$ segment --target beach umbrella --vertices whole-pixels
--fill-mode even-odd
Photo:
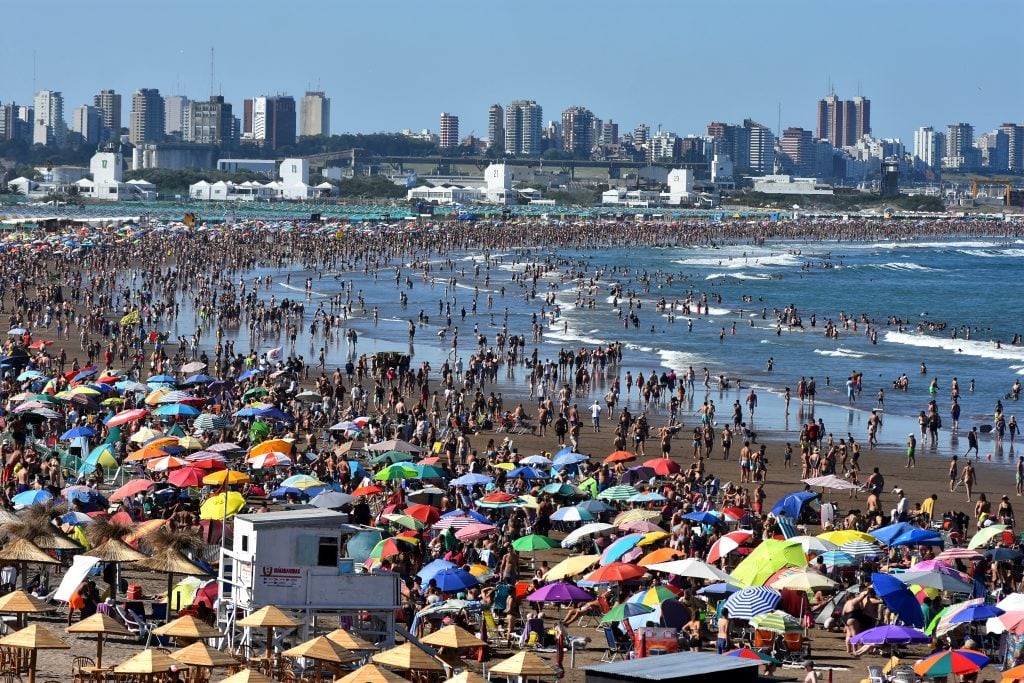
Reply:
[[[118,426],[144,418],[149,413],[144,409],[129,409],[118,413],[104,421],[104,424],[109,427]]]
[[[274,605],[268,605],[237,621],[238,626],[250,628],[266,628],[266,660],[271,659],[273,641],[272,634],[274,628],[297,628],[300,624]]]
[[[581,574],[591,568],[598,561],[600,556],[596,554],[579,555],[566,558],[556,564],[544,575],[544,579],[548,581],[559,581],[563,579]]]
[[[915,674],[932,678],[953,675],[961,676],[977,672],[989,663],[989,659],[984,653],[973,650],[959,649],[941,651],[916,662],[913,667]]]
[[[1008,527],[1002,524],[994,524],[980,530],[972,536],[967,546],[968,550],[982,547],[986,545],[996,538],[1001,536],[1003,531],[1005,531]]]
[[[374,475],[374,479],[378,481],[387,481],[418,478],[419,472],[413,467],[402,464],[393,464],[382,469]]]
[[[524,650],[497,664],[490,669],[491,675],[499,675],[505,677],[538,678],[553,677],[557,675],[556,670],[537,655],[529,651]]]
[[[246,504],[245,496],[237,491],[228,491],[210,496],[200,505],[200,519],[215,520],[222,520],[226,518],[231,518],[242,510]]]
[[[465,526],[459,529],[455,532],[456,538],[464,542],[471,542],[480,538],[488,537],[498,531],[497,527],[493,525],[476,523]]]
[[[944,539],[938,532],[927,529],[914,528],[909,530],[897,537],[890,543],[890,547],[905,546],[934,545],[944,546]]]
[[[807,565],[807,560],[800,543],[791,541],[769,539],[761,542],[732,572],[733,578],[740,583],[752,586],[758,586],[763,585],[764,581],[780,569],[787,566],[802,567]]]
[[[812,592],[821,589],[834,589],[838,584],[836,582],[824,575],[814,571],[813,570],[798,570],[774,582],[771,586],[779,590],[788,589],[807,591]]]
[[[25,628],[10,634],[0,639],[0,646],[22,649],[28,651],[28,683],[35,683],[37,663],[37,654],[39,650],[50,649],[71,649],[65,642],[40,625],[32,624]]]
[[[102,654],[104,637],[110,635],[124,637],[130,635],[126,628],[118,621],[107,615],[100,613],[96,613],[66,628],[66,632],[77,634],[95,634],[97,638],[96,667],[102,667]]]
[[[326,637],[350,651],[374,651],[379,649],[377,645],[360,637],[355,635],[350,631],[343,628],[339,628],[326,634]]]
[[[858,562],[855,557],[847,553],[840,551],[828,551],[819,555],[826,568],[830,569],[852,566]]]
[[[627,502],[634,503],[639,503],[662,502],[668,499],[658,493],[653,491],[646,491],[644,492],[640,492],[627,499]]]
[[[250,467],[257,469],[268,469],[281,466],[288,466],[293,464],[292,458],[283,453],[275,452],[270,452],[251,456],[247,461]]]
[[[427,449],[404,440],[392,439],[376,443],[367,445],[365,449],[372,452],[377,452],[398,451],[410,454],[418,454],[427,452]]]
[[[518,462],[519,465],[535,466],[548,467],[552,465],[553,461],[543,455],[537,454],[533,454],[520,459]]]
[[[194,466],[190,467],[185,467],[172,472],[168,476],[167,481],[174,486],[181,488],[198,487],[202,486],[202,481],[207,472],[197,467]]]
[[[656,475],[663,477],[671,476],[680,472],[680,466],[674,461],[665,457],[648,460],[642,465],[653,470]]]
[[[905,584],[937,589],[943,591],[969,594],[973,592],[974,584],[972,577],[948,567],[938,567],[922,571],[916,571],[912,568],[906,572],[895,575]]]
[[[863,541],[857,540],[853,540],[843,544],[839,548],[840,551],[848,554],[859,560],[871,558],[876,558],[884,553],[877,545]]]
[[[569,522],[583,522],[592,521],[595,519],[594,515],[582,508],[575,506],[571,506],[558,509],[551,517],[552,521]]]
[[[311,659],[319,662],[328,662],[340,664],[358,661],[359,657],[345,649],[335,642],[323,636],[318,636],[295,647],[285,650],[282,654],[287,657]]]
[[[869,532],[870,535],[879,543],[886,545],[891,545],[892,541],[908,531],[914,529],[914,526],[906,522],[899,522],[887,525]]]
[[[590,522],[579,527],[568,534],[562,540],[560,545],[564,548],[570,548],[583,539],[601,535],[608,535],[615,530],[615,526],[602,522]]]
[[[667,586],[662,585],[652,587],[646,590],[639,591],[628,598],[627,602],[634,602],[646,605],[652,607],[656,607],[667,600],[675,600],[678,596],[678,592]]]
[[[452,624],[431,633],[420,639],[422,643],[436,647],[455,649],[475,648],[484,646],[488,644],[472,633],[456,625]]]
[[[826,488],[834,490],[858,490],[863,488],[863,485],[853,483],[832,474],[800,480],[802,482],[814,487]]]
[[[728,610],[730,618],[749,620],[756,616],[773,610],[781,600],[781,594],[776,590],[763,586],[755,586],[753,587],[745,588],[729,596],[723,607]]]
[[[701,595],[726,596],[739,592],[742,588],[734,584],[725,582],[722,582],[709,585],[697,590],[697,593]]]
[[[805,491],[800,491],[787,494],[774,504],[771,510],[771,514],[777,517],[784,514],[792,520],[798,520],[805,505],[814,500],[820,497],[817,493]]]
[[[954,612],[949,616],[949,623],[956,624],[970,623],[980,621],[985,621],[991,618],[998,617],[1005,613],[1003,609],[993,605],[981,604],[977,605],[970,605]]]
[[[107,499],[111,502],[117,502],[135,495],[149,490],[155,485],[154,481],[147,479],[136,479],[128,482],[120,487],[111,494]]]
[[[703,524],[711,525],[718,524],[723,522],[723,518],[713,512],[700,511],[683,514],[683,518]]]
[[[585,602],[593,600],[594,596],[589,592],[575,585],[561,582],[554,582],[546,585],[528,595],[525,600],[531,602],[550,602],[557,603],[580,602]]]
[[[139,568],[166,574],[167,578],[167,587],[166,594],[170,596],[173,589],[173,578],[175,574],[198,576],[204,576],[210,574],[207,570],[197,565],[182,553],[172,548],[168,548],[135,563],[134,568]]]
[[[325,490],[315,496],[310,500],[310,504],[316,507],[324,509],[338,509],[355,501],[356,497],[342,492]]]
[[[906,625],[918,628],[924,627],[923,618],[920,605],[911,591],[895,576],[874,572],[871,576],[872,585],[876,593],[883,601],[890,611],[894,613]]]
[[[589,582],[597,584],[599,583],[625,582],[640,578],[646,573],[646,569],[637,565],[620,562],[615,562],[610,564],[602,566],[588,574],[584,579]]]
[[[800,543],[805,553],[817,555],[830,551],[838,550],[839,546],[829,541],[812,536],[802,535],[804,536],[795,536],[789,539]]]
[[[949,562],[959,559],[970,561],[981,559],[986,556],[974,549],[955,547],[943,551],[935,556],[935,560]]]
[[[17,590],[0,597],[0,614],[16,614],[15,629],[23,628],[26,615],[56,611],[57,607],[42,601],[24,590]]]
[[[685,553],[674,548],[666,547],[662,547],[649,552],[637,561],[638,565],[646,567],[650,570],[651,566],[657,564],[662,564],[670,562],[683,557]]]
[[[45,503],[53,499],[53,495],[48,491],[40,489],[41,490],[27,490],[12,497],[11,502],[17,507],[27,507],[33,505],[37,505]]]
[[[24,565],[29,564],[60,564],[60,562],[34,543],[25,539],[15,538],[7,543],[0,551],[0,562],[4,562],[17,565],[19,569],[19,574],[22,578],[22,587],[27,589],[28,575]]]
[[[727,533],[721,537],[713,544],[709,550],[707,558],[707,562],[714,563],[719,561],[726,556],[753,539],[753,531],[741,529]]]
[[[688,558],[648,565],[648,570],[710,581],[733,581],[732,577],[727,573],[707,563],[695,558]]]
[[[817,535],[817,538],[825,540],[835,544],[840,545],[853,540],[862,540],[871,543],[875,541],[874,537],[864,532],[851,529],[845,529],[826,532]]]
[[[79,426],[68,430],[60,436],[60,440],[67,441],[76,438],[89,438],[96,435],[98,433],[90,427],[86,426]]]
[[[407,679],[375,664],[367,664],[344,676],[335,679],[334,683],[409,683]]]
[[[639,602],[624,602],[613,606],[607,613],[603,615],[600,623],[613,623],[625,620],[638,615],[649,614],[655,611],[653,607]]]
[[[799,622],[796,618],[781,610],[777,609],[757,615],[750,619],[750,624],[756,629],[767,631],[780,634],[785,633],[793,633],[800,632],[802,628]],[[730,618],[734,617],[730,610]]]
[[[723,656],[735,657],[757,661],[772,664],[781,664],[781,661],[773,658],[767,654],[747,647],[726,651]]]
[[[169,672],[178,666],[179,662],[160,650],[148,648],[131,657],[114,668],[114,674],[132,674],[146,676],[149,680],[153,675]]]
[[[192,425],[197,429],[204,431],[215,431],[230,428],[232,422],[223,416],[210,413],[204,413],[197,416]]]
[[[174,456],[164,456],[149,460],[146,464],[146,469],[155,472],[164,472],[184,467],[188,464],[185,459]]]
[[[862,631],[851,638],[851,643],[858,645],[864,644],[879,645],[892,645],[923,644],[931,642],[931,637],[918,629],[896,624],[887,624]]]
[[[443,666],[439,661],[411,643],[407,642],[392,648],[372,655],[371,659],[375,663],[397,669],[409,671],[443,671]]]
[[[250,482],[250,478],[247,474],[235,470],[225,469],[207,475],[203,478],[202,483],[211,486],[238,485]]]
[[[1024,555],[1021,551],[1012,548],[1000,547],[985,550],[984,556],[996,562],[1015,561],[1020,560]]]
[[[486,475],[474,473],[468,473],[451,480],[450,484],[457,486],[463,486],[486,485],[493,482],[493,478]]]
[[[425,565],[417,572],[417,576],[426,584],[440,572],[446,569],[453,569],[458,567],[455,564],[446,560],[438,558]]]
[[[576,507],[587,511],[594,515],[598,515],[616,510],[613,507],[601,501],[592,499],[580,502]]]
[[[616,526],[622,528],[635,522],[642,522],[654,520],[661,520],[663,514],[658,510],[651,510],[638,508],[624,511],[616,515],[612,522]]]
[[[520,552],[534,552],[559,547],[559,542],[546,536],[535,534],[531,534],[515,539],[512,544],[513,548]]]
[[[119,573],[120,564],[137,562],[148,558],[147,556],[139,552],[118,538],[109,538],[109,539],[85,553],[86,556],[96,558],[103,562],[116,565]],[[116,600],[117,585],[119,581],[115,581],[111,586],[112,592],[111,597]]]
[[[611,464],[629,462],[637,459],[637,455],[627,451],[619,450],[607,455],[603,462],[606,464]]]
[[[456,593],[476,586],[480,584],[479,580],[469,572],[457,567],[440,570],[434,575],[434,579],[438,588],[445,593]]]
[[[191,615],[186,615],[175,619],[154,629],[154,635],[197,640],[224,637],[219,630],[205,622]]]
[[[644,533],[633,533],[614,540],[608,546],[602,553],[600,564],[607,565],[617,561],[634,548],[644,537]]]
[[[1024,664],[1021,664],[1014,667],[1003,670],[1001,679],[1002,683],[1012,683],[1024,679]]]
[[[620,484],[606,489],[598,494],[598,498],[604,500],[626,500],[639,493],[637,489],[630,485],[626,484]]]
[[[374,466],[384,464],[396,464],[404,462],[410,462],[415,459],[412,454],[405,452],[394,450],[390,450],[378,454],[368,460],[369,464]]]

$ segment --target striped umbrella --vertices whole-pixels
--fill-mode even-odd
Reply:
[[[977,550],[959,547],[955,547],[943,551],[934,557],[937,560],[947,561],[959,559],[969,560],[976,560],[981,559],[985,556]]]
[[[623,484],[610,487],[599,493],[597,497],[604,500],[626,500],[639,493],[636,488],[627,484]]]
[[[185,458],[187,462],[213,461],[223,463],[227,462],[224,456],[224,454],[208,450],[203,450],[189,455]]]
[[[231,426],[231,421],[226,418],[216,414],[210,413],[203,413],[198,416],[193,423],[196,428],[201,430],[208,431],[226,429]]]
[[[166,471],[183,467],[188,463],[184,459],[169,455],[162,457],[153,459],[147,462],[146,466],[148,470],[157,472]]]
[[[851,566],[857,564],[857,559],[848,553],[841,551],[829,551],[820,555],[823,562],[828,569],[838,568]]]
[[[595,520],[595,516],[584,509],[574,506],[561,508],[551,515],[551,519],[555,521],[570,522],[582,522]]]
[[[459,516],[443,517],[431,527],[436,530],[443,530],[452,527],[456,529],[464,528],[471,525],[480,524],[479,520],[469,516]]]
[[[292,464],[292,459],[287,455],[283,453],[272,451],[273,452],[264,453],[254,456],[247,461],[250,466],[256,469],[262,469],[290,465]]]
[[[755,586],[740,590],[727,598],[724,607],[729,613],[729,618],[750,620],[756,616],[769,612],[775,608],[781,600],[781,594],[776,590],[763,586]]]
[[[800,632],[802,628],[799,622],[793,617],[787,613],[780,610],[772,610],[772,611],[757,615],[749,621],[754,628],[775,633],[789,633]]]
[[[850,555],[857,559],[875,558],[882,555],[882,551],[877,545],[861,540],[852,540],[841,545],[838,549],[842,552]]]
[[[753,532],[749,530],[737,530],[726,534],[717,540],[710,549],[707,558],[707,562],[711,563],[715,563],[753,538]]]
[[[172,390],[157,397],[157,403],[161,404],[174,403],[180,402],[186,400],[195,398],[195,396],[186,391],[176,390]]]
[[[961,676],[967,674],[974,673],[978,671],[989,663],[989,658],[981,652],[964,649],[940,651],[915,663],[913,667],[915,673],[921,676],[934,677],[944,677],[952,674]]]

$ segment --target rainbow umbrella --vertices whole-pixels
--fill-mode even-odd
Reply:
[[[373,559],[380,560],[399,555],[399,554],[415,547],[418,541],[405,537],[389,537],[378,542],[370,552],[369,557]]]
[[[915,663],[913,668],[915,673],[921,676],[932,677],[941,677],[951,675],[963,675],[977,672],[989,663],[989,658],[982,652],[964,649],[955,649],[936,653]]]
[[[653,587],[649,589],[636,593],[628,598],[627,602],[634,602],[646,605],[650,607],[654,607],[667,600],[671,600],[677,598],[677,594],[667,587],[662,585]]]

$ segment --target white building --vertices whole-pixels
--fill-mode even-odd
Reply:
[[[652,190],[628,190],[624,188],[612,188],[602,193],[602,204],[607,205],[617,205],[635,207],[645,207],[660,206],[662,197],[660,192]]]
[[[514,190],[512,187],[514,175],[505,163],[494,163],[485,168],[482,187],[469,184],[445,184],[437,187],[423,186],[410,189],[407,196],[409,200],[421,201],[438,204],[485,202],[485,203],[510,204],[524,198],[532,200],[540,198],[539,192],[532,190]]]
[[[923,126],[914,131],[914,141],[913,154],[915,161],[928,168],[937,169],[941,168],[941,160],[945,150],[945,137],[943,133],[936,131],[930,126]]]
[[[829,195],[833,194],[832,187],[825,185],[820,185],[815,178],[797,178],[787,175],[768,175],[753,179],[753,191],[769,194]]]
[[[697,194],[693,191],[694,187],[694,175],[692,170],[688,169],[674,169],[669,172],[667,181],[668,189],[668,193],[662,193],[661,196],[665,204],[674,206],[684,204],[691,204],[695,199]]]
[[[52,145],[63,146],[66,140],[66,124],[64,120],[64,106],[62,92],[42,90],[35,94],[34,111],[33,144]]]
[[[304,200],[330,196],[336,193],[336,187],[326,182],[316,186],[309,185],[309,162],[305,159],[285,159],[279,166],[279,179],[264,184],[254,181],[248,181],[240,184],[224,181],[210,183],[204,180],[190,186],[189,195],[190,199],[210,201],[298,200]]]
[[[299,137],[314,136],[330,136],[330,99],[321,91],[307,91],[300,101],[300,110]]]
[[[83,178],[76,183],[81,196],[108,201],[141,200],[151,200],[157,197],[156,188],[152,184],[142,180],[123,182],[123,158],[120,152],[102,151],[94,154],[90,162],[91,179]]]

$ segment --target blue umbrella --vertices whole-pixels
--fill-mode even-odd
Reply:
[[[155,375],[157,376],[152,376],[146,380],[146,384],[175,384],[178,382],[174,377],[166,375]]]
[[[555,521],[566,521],[570,522],[589,521],[593,521],[595,518],[593,514],[581,508],[573,506],[559,508],[550,518]]]
[[[69,511],[59,518],[61,523],[70,525],[81,526],[86,525],[93,521],[93,518],[83,512],[73,511]]]
[[[183,384],[187,385],[200,384],[204,384],[216,381],[216,378],[207,374],[198,374],[190,377],[185,380]]]
[[[441,519],[452,517],[458,517],[462,516],[469,517],[480,523],[490,524],[491,520],[482,514],[474,510],[467,510],[457,509],[441,515]]]
[[[601,514],[607,512],[613,511],[616,509],[600,500],[592,499],[581,502],[578,507],[582,508],[595,515]]]
[[[950,617],[949,623],[967,623],[979,621],[984,621],[990,618],[998,617],[1006,612],[1004,610],[994,605],[981,604],[966,607],[958,611]]]
[[[589,456],[574,452],[570,452],[564,453],[560,453],[553,458],[553,465],[560,467],[577,464],[584,461],[589,460]]]
[[[154,411],[154,415],[162,417],[166,416],[181,417],[196,417],[200,415],[200,410],[192,406],[185,404],[165,404]]]
[[[911,591],[896,577],[875,572],[871,577],[873,587],[877,595],[882,598],[885,604],[891,612],[895,613],[903,624],[917,628],[924,628],[924,620],[920,605]]]
[[[14,505],[24,507],[36,504],[41,504],[53,499],[52,494],[44,490],[29,490],[16,495],[10,500]]]
[[[363,563],[366,561],[373,549],[383,538],[383,534],[379,531],[368,530],[368,531],[357,532],[350,537],[346,545],[347,554],[358,562]]]
[[[824,564],[829,568],[852,566],[858,562],[853,555],[841,551],[835,550],[825,552],[820,555]]]
[[[699,594],[706,595],[730,595],[740,591],[742,587],[726,582],[722,582],[703,587],[695,592]]]
[[[282,486],[270,492],[270,497],[285,497],[289,495],[293,495],[301,497],[311,495],[310,492],[315,489],[305,490],[302,490],[297,488],[286,486]],[[320,487],[318,487],[314,490],[318,493],[324,490]]]
[[[460,568],[448,568],[440,571],[433,577],[439,589],[444,592],[451,593],[462,591],[479,585],[478,579],[468,572]]]
[[[256,409],[256,415],[262,417],[270,417],[268,418],[288,421],[294,421],[294,417],[285,413],[276,407],[272,407],[268,408]]]
[[[617,539],[610,544],[601,555],[600,565],[604,566],[612,563],[616,561],[635,547],[643,539],[646,534],[640,533],[634,533]]]
[[[639,493],[630,496],[627,500],[627,502],[635,503],[658,502],[666,501],[666,498],[657,492],[651,491]]]
[[[867,532],[873,537],[885,545],[891,545],[893,540],[916,527],[904,522],[897,523],[881,527],[873,531]]]
[[[437,574],[446,569],[454,569],[458,566],[449,561],[438,558],[423,566],[417,574],[425,583],[429,583],[430,579],[434,578]]]
[[[762,585],[743,589],[729,596],[726,600],[724,606],[729,612],[729,618],[734,619],[748,620],[772,610],[776,607],[781,600],[781,595],[778,591]]]
[[[255,417],[259,415],[259,409],[251,407],[245,407],[233,413],[233,417]]]
[[[260,375],[262,371],[257,369],[250,369],[243,372],[239,375],[237,379],[241,381],[248,379],[252,377]]]
[[[786,495],[775,504],[770,512],[777,517],[783,512],[791,519],[798,519],[803,508],[808,502],[819,497],[819,494],[805,491],[791,493]]]
[[[98,373],[98,368],[91,366],[82,370],[73,377],[72,382],[80,382],[85,379],[94,375]]]
[[[930,545],[944,546],[944,539],[939,533],[931,530],[918,528],[915,527],[897,537],[890,543],[890,547],[903,546]]]
[[[702,524],[707,524],[711,525],[723,522],[721,517],[711,512],[691,512],[683,515],[683,518],[698,522]]]
[[[87,426],[78,426],[67,431],[61,435],[60,440],[68,441],[75,438],[90,437],[95,436],[98,432]]]
[[[493,478],[486,475],[474,473],[468,473],[454,479],[449,482],[453,485],[460,486],[485,485],[493,482]]]
[[[512,479],[521,477],[527,480],[538,479],[543,479],[550,478],[546,474],[530,466],[522,466],[509,471],[508,478]]]

